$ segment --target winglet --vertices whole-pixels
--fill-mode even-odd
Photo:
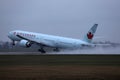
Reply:
[[[87,43],[91,43],[92,40],[96,31],[98,24],[94,24],[93,26],[84,37],[84,41],[89,42]]]

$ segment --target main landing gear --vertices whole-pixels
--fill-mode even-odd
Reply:
[[[38,51],[42,53],[46,53],[46,51],[42,48],[38,49]]]
[[[57,48],[53,49],[53,51],[57,52],[61,51]]]
[[[40,49],[37,50],[42,53],[46,53],[46,52],[43,48],[42,46]],[[61,51],[57,48],[53,49],[53,51],[57,52]]]

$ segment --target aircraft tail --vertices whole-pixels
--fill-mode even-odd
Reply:
[[[84,37],[84,41],[89,42],[87,43],[91,43],[92,40],[96,31],[98,24],[94,24],[93,26]]]

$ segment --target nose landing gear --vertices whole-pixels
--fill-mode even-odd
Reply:
[[[14,47],[15,45],[15,41],[13,39],[12,44]]]

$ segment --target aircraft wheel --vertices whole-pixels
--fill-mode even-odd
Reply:
[[[12,45],[15,46],[15,41],[12,41]]]
[[[40,51],[41,53],[45,53],[47,52],[43,49],[38,49],[38,51]]]
[[[54,49],[52,50],[58,52],[60,51],[58,48],[56,48]]]

